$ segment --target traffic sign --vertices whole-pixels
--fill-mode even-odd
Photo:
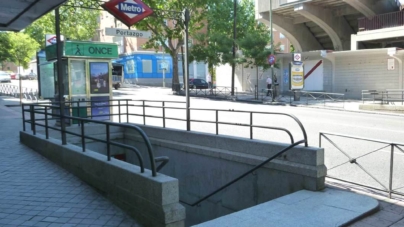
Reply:
[[[301,55],[301,53],[294,53],[293,56],[293,61],[298,62],[300,62],[302,60]]]
[[[274,65],[276,61],[276,59],[275,55],[272,54],[268,56],[268,62],[270,65]]]
[[[151,9],[145,4],[140,0],[112,0],[100,6],[113,15],[122,22],[129,27],[153,13],[153,10]]]
[[[127,29],[113,28],[105,28],[105,35],[112,36],[130,37],[141,38],[150,38],[151,36],[151,32],[149,31],[129,30]]]
[[[57,39],[56,35],[50,34],[46,34],[45,37],[46,46],[52,45],[57,43]],[[61,34],[61,40],[62,42],[64,38]]]

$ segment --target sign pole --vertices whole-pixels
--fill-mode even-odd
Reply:
[[[183,13],[184,13],[184,17],[185,37],[185,56],[184,61],[185,67],[185,71],[184,75],[185,79],[185,84],[186,104],[186,113],[187,131],[190,131],[191,127],[190,120],[190,106],[189,87],[189,71],[188,52],[188,38],[189,40],[188,34],[190,15],[189,9],[185,9]]]
[[[56,45],[57,55],[57,67],[58,89],[58,95],[59,95],[58,99],[60,108],[59,107],[60,117],[61,131],[62,141],[62,145],[66,145],[67,144],[66,140],[65,125],[65,121],[64,117],[65,111],[65,104],[63,99],[64,93],[63,75],[61,74],[63,73],[62,66],[62,46],[60,34],[60,20],[59,7],[55,9],[55,26],[57,41]]]
[[[271,54],[274,55],[274,50],[273,33],[273,28],[272,11],[272,0],[270,0],[270,13],[271,33]],[[272,90],[272,102],[276,101],[275,100],[275,93],[274,91],[277,90],[273,88],[275,88],[274,73],[274,65],[271,65],[271,71],[272,87],[273,91]]]

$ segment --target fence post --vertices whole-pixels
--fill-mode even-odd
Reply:
[[[394,146],[396,145],[392,144],[391,145],[391,153],[390,164],[390,168],[389,185],[389,198],[391,199],[392,190],[393,178],[393,171],[394,155]]]
[[[253,112],[250,112],[250,138],[252,141],[253,137]]]
[[[127,119],[127,123],[129,123],[129,114],[128,110],[129,110],[128,104],[128,100],[126,100],[126,109]]]
[[[145,102],[143,99],[142,103],[143,101],[143,124],[145,125],[146,118],[145,115]]]
[[[81,128],[81,138],[82,146],[82,150],[84,153],[86,148],[85,143],[85,139],[84,135],[85,136],[84,121],[81,119],[80,118]]]
[[[216,135],[218,135],[218,129],[219,131],[218,126],[218,110],[216,110]]]
[[[107,144],[107,156],[109,162],[111,160],[110,153],[110,128],[109,124],[106,124],[106,128]]]
[[[24,133],[26,131],[25,120],[25,107],[24,109],[25,105],[23,103],[21,107],[22,109],[22,113],[23,127],[23,128]]]
[[[118,100],[118,106],[119,110],[118,108],[119,119],[119,123],[121,123],[121,102],[120,104],[121,100]]]
[[[163,100],[162,105],[162,106],[163,114],[162,112],[163,116],[163,128],[165,128],[165,103]]]
[[[45,127],[46,139],[49,139],[48,120],[48,108],[49,107],[45,106]]]
[[[31,130],[32,130],[34,135],[36,134],[35,127],[35,119],[34,106],[32,105],[30,105],[30,114],[31,126]]]

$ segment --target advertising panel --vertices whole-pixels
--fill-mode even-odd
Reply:
[[[109,100],[109,96],[100,96],[98,97],[91,97],[91,113],[92,119],[97,120],[108,120],[110,119],[109,115],[110,113]],[[104,116],[104,115],[108,115],[109,116]]]
[[[291,62],[290,65],[290,90],[300,90],[304,88],[304,64],[301,62]]]
[[[91,62],[89,63],[90,73],[90,93],[93,94],[102,94],[109,93],[109,86],[110,88],[109,81],[109,63],[107,62]]]

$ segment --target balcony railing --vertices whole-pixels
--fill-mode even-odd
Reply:
[[[395,27],[404,26],[404,11],[397,11],[399,12],[395,12],[378,15],[375,16],[370,19],[366,18],[366,17],[358,19],[358,28],[359,32],[362,31],[367,31],[379,29]]]

